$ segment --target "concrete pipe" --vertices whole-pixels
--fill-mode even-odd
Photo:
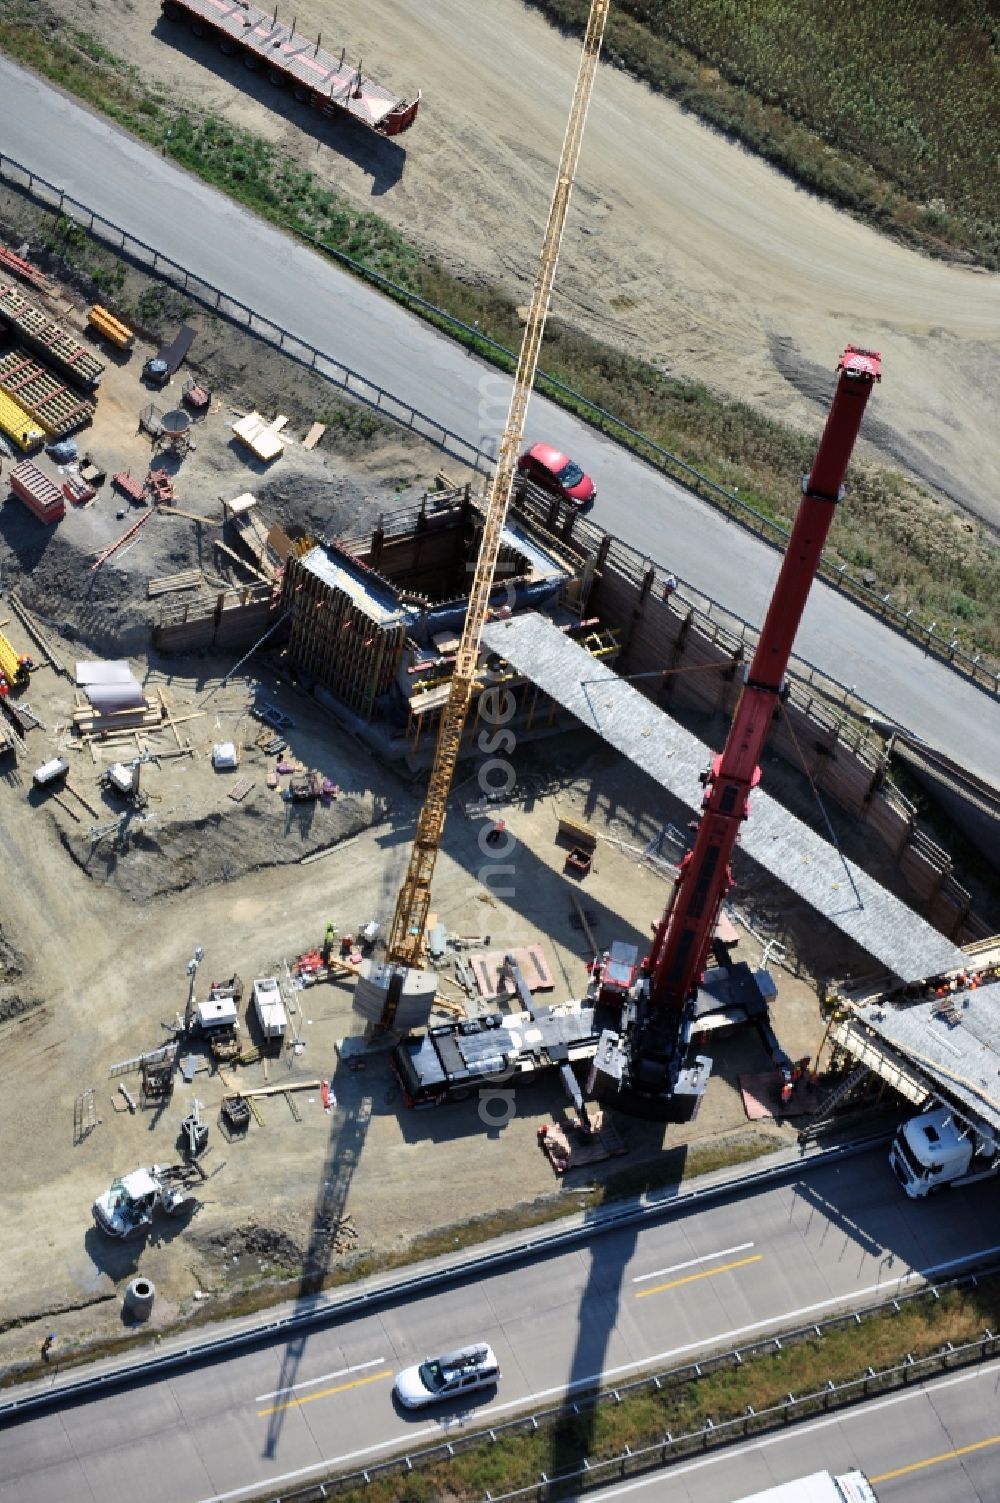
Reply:
[[[144,1321],[148,1319],[152,1310],[155,1294],[155,1288],[151,1280],[138,1276],[127,1285],[124,1298],[124,1314],[135,1321]]]

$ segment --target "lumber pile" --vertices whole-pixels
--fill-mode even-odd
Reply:
[[[162,706],[145,700],[143,706],[100,714],[91,705],[79,706],[74,710],[72,722],[74,730],[81,736],[93,736],[104,737],[121,730],[127,731],[156,728],[162,724],[164,718]]]

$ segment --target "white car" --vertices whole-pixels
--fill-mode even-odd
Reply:
[[[488,1344],[480,1342],[424,1361],[399,1373],[394,1383],[394,1391],[400,1403],[408,1409],[445,1401],[498,1384],[501,1374],[496,1355]]]

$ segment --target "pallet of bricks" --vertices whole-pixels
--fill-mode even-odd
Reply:
[[[47,525],[59,521],[65,514],[65,500],[61,489],[30,461],[26,460],[18,464],[10,474],[10,490],[32,513],[37,519]]]
[[[0,284],[0,320],[8,324],[19,339],[84,389],[92,389],[99,384],[105,365],[91,350],[82,345],[26,298],[17,287]]]
[[[22,348],[16,348],[0,357],[0,389],[28,413],[53,441],[61,439],[92,420],[96,405],[94,401],[83,397],[42,365],[39,360]]]

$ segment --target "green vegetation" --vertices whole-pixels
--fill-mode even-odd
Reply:
[[[728,0],[616,0],[609,19],[605,55],[840,206],[905,239],[937,253],[968,255],[991,267],[1000,268],[1000,202],[996,100],[1000,91],[1000,19],[992,0],[888,0],[876,7],[859,0],[755,0],[751,7]],[[587,18],[588,0],[527,0],[563,28],[579,32]]]
[[[937,1299],[930,1295],[813,1339],[744,1361],[739,1367],[621,1397],[621,1401],[566,1415],[532,1433],[503,1435],[442,1462],[335,1494],[344,1503],[434,1503],[443,1497],[458,1503],[532,1484],[543,1472],[550,1477],[579,1465],[583,1458],[607,1458],[659,1442],[667,1431],[678,1436],[746,1414],[748,1403],[759,1412],[780,1402],[790,1393],[802,1395],[820,1392],[828,1380],[842,1382],[904,1362],[908,1353],[919,1358],[978,1338],[985,1329],[995,1329],[1000,1309],[1000,1281],[993,1279],[972,1290],[951,1292]]]
[[[514,302],[496,289],[463,283],[372,213],[359,211],[318,182],[313,174],[249,131],[193,113],[140,79],[132,68],[80,34],[43,29],[42,9],[18,0],[0,0],[0,49],[27,63],[268,220],[359,262],[360,271],[391,279],[404,302],[411,293],[444,310],[444,316],[418,311],[487,359],[509,370],[514,362],[493,346],[518,349],[522,330]],[[726,491],[782,525],[790,521],[798,502],[797,480],[810,463],[815,439],[762,415],[743,403],[722,401],[700,383],[668,378],[643,360],[615,351],[553,319],[548,325],[543,360],[547,372],[689,464]],[[885,469],[855,464],[849,477],[850,503],[840,509],[826,557],[921,622],[936,622],[939,636],[952,634],[964,649],[1000,664],[1000,553],[979,524],[954,515],[907,481]],[[552,388],[549,393],[617,440],[647,452],[616,425]],[[622,24],[638,27],[637,14],[664,28],[674,7],[627,0]],[[724,34],[707,26],[723,0],[703,0],[690,8],[708,38]],[[582,10],[584,0],[534,0],[568,23]],[[761,8],[769,19],[793,8],[771,0]],[[612,33],[611,53],[624,59],[621,40]],[[344,408],[334,423],[352,426]],[[981,115],[982,141],[993,140]],[[934,0],[912,0],[926,10]],[[361,419],[352,436],[364,437]]]

